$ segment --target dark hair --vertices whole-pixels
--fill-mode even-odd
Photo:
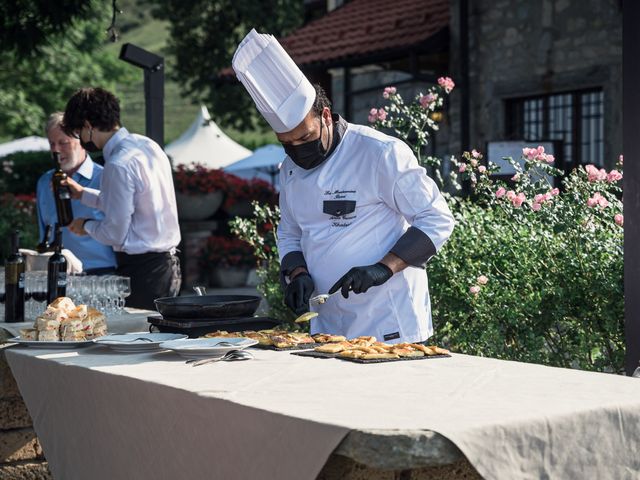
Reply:
[[[321,116],[323,111],[325,107],[331,109],[331,102],[328,98],[323,88],[318,84],[313,84],[316,92],[316,97],[314,103],[312,107],[312,111],[319,117]]]
[[[120,126],[120,108],[118,99],[110,92],[101,88],[89,88],[78,89],[69,100],[65,109],[62,125],[63,131],[69,135],[84,126],[86,120],[95,128],[102,131],[110,131]]]

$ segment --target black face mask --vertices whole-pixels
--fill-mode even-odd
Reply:
[[[322,136],[322,131],[323,123],[321,118],[320,120],[321,126],[319,138],[299,145],[283,145],[285,152],[292,160],[298,166],[306,170],[312,169],[320,165],[326,159],[329,148],[325,149],[321,142]]]
[[[90,134],[89,142],[85,142],[81,139],[80,138],[80,143],[82,147],[83,148],[88,152],[92,153],[100,151],[100,150],[92,140],[92,129],[89,130]]]

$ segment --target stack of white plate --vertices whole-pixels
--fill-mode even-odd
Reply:
[[[187,335],[182,334],[164,333],[143,333],[116,334],[106,335],[94,340],[95,344],[104,345],[115,351],[125,353],[133,353],[157,350],[161,349],[161,343],[173,340],[186,339]]]
[[[231,350],[240,350],[259,343],[255,340],[246,338],[236,338],[215,337],[211,338],[191,339],[173,340],[161,343],[160,348],[170,350],[185,358],[192,359],[196,359],[208,357],[216,357],[224,355]]]

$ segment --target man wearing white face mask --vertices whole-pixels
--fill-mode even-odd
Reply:
[[[59,152],[60,167],[70,177],[83,186],[90,188],[99,188],[102,175],[103,167],[93,162],[78,140],[66,135],[61,128],[63,112],[56,112],[50,116],[45,127],[45,132],[49,141],[51,152]],[[79,237],[71,233],[67,228],[62,228],[62,241],[64,248],[69,250],[82,261],[84,271],[90,274],[102,275],[115,273],[116,263],[115,256],[112,248],[89,237]],[[44,239],[47,224],[51,226],[48,240],[50,244],[54,239],[54,226],[57,221],[57,215],[51,183],[53,172],[53,168],[41,176],[37,184],[37,206],[40,236],[40,242]],[[79,200],[72,200],[72,209],[75,216],[80,217],[89,217],[102,219],[105,215],[96,209],[82,205]]]
[[[351,124],[331,112],[331,106],[321,88],[312,86],[273,36],[259,34],[253,29],[239,45],[232,62],[236,74],[252,97],[259,111],[272,127],[287,154],[280,171],[280,202],[281,218],[278,230],[278,244],[287,305],[299,315],[309,309],[308,299],[315,294],[341,292],[315,308],[319,315],[311,324],[312,333],[342,334],[350,338],[370,334],[388,342],[418,342],[426,340],[433,332],[427,277],[424,265],[448,239],[454,226],[453,217],[437,187],[418,163],[410,148],[401,141],[365,126]]]

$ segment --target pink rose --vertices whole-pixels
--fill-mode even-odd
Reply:
[[[438,84],[445,89],[446,93],[450,93],[454,88],[455,87],[455,83],[453,81],[450,77],[440,77],[438,80]]]
[[[623,177],[622,173],[614,169],[615,170],[611,170],[607,176],[606,181],[609,183],[613,183],[618,181],[622,179]]]
[[[506,192],[506,190],[504,187],[500,187],[495,193],[495,196],[498,198],[500,198],[504,196]]]
[[[531,207],[533,211],[539,211],[541,208],[541,204],[539,203],[533,202],[535,203],[532,203]]]
[[[540,204],[544,202],[545,200],[545,195],[541,194],[536,194],[533,201],[536,203],[540,203]]]
[[[480,292],[480,287],[478,286],[471,286],[469,290],[471,294],[476,295]]]
[[[598,180],[598,176],[599,176],[598,170],[595,166],[590,164],[591,165],[587,165],[584,167],[587,173],[589,182],[594,182]]]
[[[511,181],[512,181],[516,182],[520,180],[520,175],[521,174],[517,173],[515,175],[511,177]]]
[[[606,198],[602,197],[600,197],[597,201],[599,206],[602,208],[606,208],[609,204],[608,200]]]
[[[624,219],[622,214],[617,214],[614,216],[614,220],[617,225],[622,226],[623,226]]]
[[[397,90],[396,89],[395,87],[385,87],[384,90],[383,94],[383,98],[388,99],[390,96],[395,94]]]
[[[594,208],[598,203],[597,199],[591,198],[590,197],[587,201],[587,206],[591,208]]]
[[[512,203],[515,208],[520,208],[526,199],[526,197],[524,193],[520,192],[517,196],[512,199]]]
[[[481,275],[477,277],[477,283],[479,283],[481,285],[486,285],[488,282],[488,277],[485,276],[485,275]]]
[[[517,196],[515,192],[511,190],[509,190],[506,194],[507,199],[511,201]]]
[[[545,150],[543,146],[538,146],[536,150],[537,150],[537,155],[541,155],[545,153]]]
[[[427,109],[431,103],[433,103],[437,98],[438,97],[431,93],[426,94],[428,95],[421,95],[419,99],[420,104],[422,108]]]
[[[558,188],[554,188],[551,190],[551,194],[554,196],[558,195],[560,193]]]
[[[619,161],[620,165],[623,165],[623,157],[622,153],[619,157]]]
[[[466,171],[466,169],[467,165],[465,164],[461,164],[458,171],[461,173]]]
[[[375,123],[377,120],[377,114],[373,115],[370,114],[368,117],[369,124],[370,123]]]
[[[548,192],[543,195],[544,199],[544,201],[551,201],[553,196],[551,192]]]
[[[477,150],[473,149],[471,153],[472,157],[477,158],[479,158],[481,155]]]
[[[555,159],[555,157],[554,156],[549,154],[545,156],[544,161],[549,164],[550,164],[554,163]]]
[[[471,166],[475,168],[476,166],[477,168],[478,162],[475,158],[474,158],[472,158],[469,162]]]
[[[478,167],[478,171],[481,173],[485,173],[486,171],[486,167],[482,165]]]
[[[377,113],[378,118],[380,121],[384,121],[385,120],[387,116],[387,112],[382,108],[381,108],[379,109],[378,110],[378,115]]]

